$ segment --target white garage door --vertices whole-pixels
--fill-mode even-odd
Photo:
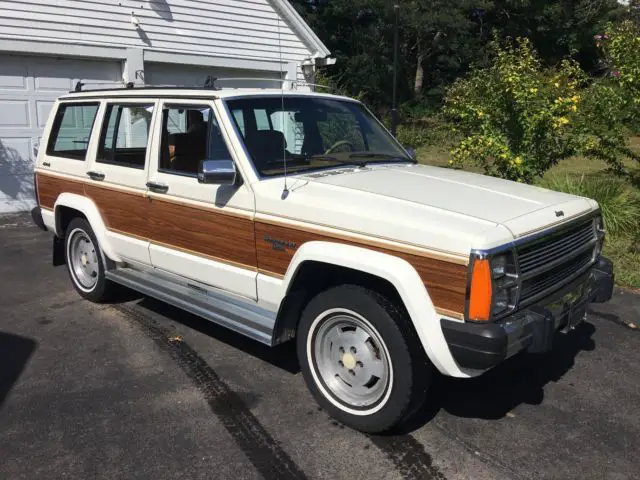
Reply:
[[[0,213],[14,212],[26,210],[34,206],[33,179],[32,171],[37,150],[40,146],[40,137],[52,105],[56,98],[72,89],[78,80],[88,83],[109,82],[120,82],[122,77],[122,68],[120,62],[104,62],[84,60],[57,59],[46,57],[0,55]]]
[[[223,81],[224,78],[280,79],[280,72],[237,69],[225,69],[210,67],[202,67],[176,64],[154,63],[145,63],[145,83],[151,85],[171,85],[192,87],[194,86],[203,87],[208,76],[216,77],[221,79],[216,85],[222,87],[265,88],[280,88],[280,83],[267,80]]]

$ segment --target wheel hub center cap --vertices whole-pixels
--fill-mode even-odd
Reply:
[[[85,253],[81,257],[81,261],[84,267],[85,266],[88,264],[88,259]]]
[[[350,353],[345,353],[342,358],[343,365],[348,369],[353,369],[356,365],[356,360],[354,356]]]

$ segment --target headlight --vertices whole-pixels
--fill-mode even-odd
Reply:
[[[484,259],[476,258],[473,262],[473,267],[471,272],[470,293],[468,308],[468,320],[487,321],[514,309],[516,305],[518,289],[516,266],[513,252],[507,252]]]
[[[494,287],[491,314],[493,318],[514,309],[516,304],[518,285],[516,279],[517,278],[516,271],[515,260],[511,251],[506,253],[494,256],[491,260],[491,267]]]
[[[603,220],[601,216],[594,217],[594,224],[596,232],[597,238],[596,246],[594,254],[596,259],[600,254],[604,243],[605,237],[605,233],[604,224]]]

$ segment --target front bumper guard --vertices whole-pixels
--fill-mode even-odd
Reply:
[[[601,256],[591,269],[576,280],[532,306],[526,308],[496,323],[484,323],[458,322],[445,319],[441,320],[442,329],[452,355],[460,366],[471,369],[484,370],[489,369],[522,350],[532,353],[542,353],[551,350],[556,332],[560,331],[565,333],[573,329],[584,320],[588,303],[602,303],[608,301],[613,293],[614,279],[612,262]]]

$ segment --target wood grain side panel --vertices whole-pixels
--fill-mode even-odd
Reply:
[[[150,239],[166,245],[170,245],[230,262],[254,268],[257,266],[253,221],[249,218],[244,218],[222,214],[212,211],[160,200],[154,198],[151,202],[149,221]]]
[[[149,201],[142,192],[138,194],[90,184],[85,184],[85,190],[86,196],[92,200],[97,206],[105,225],[109,229],[116,230],[121,233],[128,234],[138,237],[145,238],[149,238],[149,232],[147,219],[149,212]]]
[[[84,186],[82,181],[77,181],[66,178],[57,177],[40,173],[36,173],[36,184],[40,206],[53,209],[56,201],[59,195],[66,192],[75,194],[84,195]]]
[[[464,311],[467,275],[467,266],[445,261],[406,253],[360,243],[340,238],[270,224],[259,221],[255,223],[257,260],[259,269],[281,275],[285,273],[296,250],[303,244],[310,241],[326,241],[359,246],[405,259],[415,268],[429,292],[434,305],[438,308],[460,313]],[[296,243],[294,248],[274,249],[270,239]]]

